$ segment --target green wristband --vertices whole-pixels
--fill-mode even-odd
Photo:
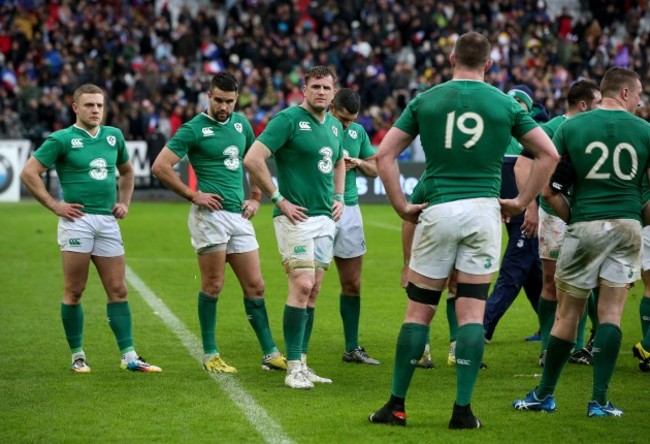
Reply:
[[[342,193],[335,193],[334,196],[334,200],[336,200],[340,202],[344,202],[344,194]]]
[[[276,204],[282,200],[284,199],[277,189],[276,190],[274,193],[272,193],[270,197],[272,202],[275,204]]]

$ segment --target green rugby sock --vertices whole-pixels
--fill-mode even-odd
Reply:
[[[302,308],[285,305],[283,321],[283,328],[286,350],[286,357],[288,361],[300,361],[301,357],[303,339],[307,317],[305,308]]]
[[[107,311],[108,321],[112,331],[116,339],[119,350],[123,354],[133,350],[133,344],[131,312],[128,302],[123,302],[107,303]]]
[[[394,369],[391,395],[401,398],[405,398],[417,363],[423,353],[429,328],[428,326],[416,323],[403,323],[398,336],[395,355]]]
[[[358,332],[360,316],[360,296],[351,296],[340,294],[340,314],[342,319],[343,325],[346,351],[351,351],[359,347],[358,338]]]
[[[546,358],[541,380],[537,388],[536,393],[538,399],[543,399],[548,395],[553,394],[562,371],[567,362],[575,343],[572,341],[568,341],[555,337],[557,336],[549,335]]]
[[[470,404],[474,388],[478,375],[483,356],[484,348],[484,329],[482,324],[478,323],[469,323],[458,328],[456,347],[456,374],[457,372],[456,403],[459,406],[465,406]]]
[[[311,335],[313,329],[314,321],[315,307],[306,307],[306,320],[305,324],[303,337],[302,342],[302,354],[308,354],[308,348]]]
[[[278,350],[273,339],[269,324],[264,298],[254,298],[244,297],[243,300],[246,314],[248,319],[256,334],[264,355],[279,351]]]
[[[546,350],[550,333],[554,322],[556,309],[557,309],[557,301],[550,301],[541,297],[539,298],[538,305],[538,315],[541,339],[541,349],[542,351]]]
[[[622,333],[619,327],[614,324],[608,323],[604,323],[599,325],[594,338],[593,351],[593,383],[592,400],[597,402],[602,406],[607,403],[607,396],[609,384],[613,375],[618,355],[621,347]]]
[[[645,296],[641,298],[639,309],[642,333],[642,336],[646,337],[648,335],[648,331],[650,331],[650,297],[645,297]],[[650,346],[650,340],[649,340],[647,345]]]
[[[585,330],[588,314],[586,309],[580,320],[578,325],[576,343],[573,350],[582,350],[585,345]]]
[[[71,305],[61,303],[61,317],[67,341],[72,353],[78,353],[82,351],[83,330],[84,322],[84,316],[82,306],[81,304]]]
[[[218,350],[216,338],[217,303],[219,299],[199,291],[198,298],[198,315],[201,333],[202,342],[204,354],[209,355],[218,354]]]

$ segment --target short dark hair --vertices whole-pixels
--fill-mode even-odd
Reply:
[[[335,108],[340,109],[344,109],[351,114],[355,114],[359,112],[360,107],[361,103],[359,94],[355,91],[351,89],[347,88],[343,88],[338,90],[333,99],[332,104]]]
[[[319,79],[331,76],[335,84],[337,80],[336,74],[333,70],[326,66],[318,65],[320,66],[315,66],[311,68],[305,73],[304,80],[304,85],[308,85],[309,82],[312,78]]]
[[[487,38],[483,35],[477,32],[472,31],[464,34],[459,37],[456,42],[453,51],[456,59],[456,63],[464,67],[472,69],[482,68],[489,59],[491,47]]]
[[[629,69],[618,67],[611,67],[605,74],[600,85],[601,94],[605,97],[617,96],[622,87],[627,87],[631,88],[635,86],[636,80],[640,81],[640,75],[634,71]]]
[[[571,108],[577,106],[581,100],[588,103],[594,100],[596,92],[598,92],[599,88],[597,84],[592,81],[588,80],[579,80],[572,84],[568,92],[567,99],[568,106]]]
[[[211,89],[217,88],[225,92],[238,91],[238,82],[234,75],[227,71],[223,71],[216,74],[212,77],[211,84]]]
[[[98,94],[105,95],[103,90],[98,86],[94,84],[87,83],[80,86],[74,91],[73,96],[73,102],[77,104],[81,95],[86,94]]]

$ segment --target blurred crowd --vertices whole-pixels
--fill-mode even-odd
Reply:
[[[318,63],[334,66],[340,78],[340,85],[359,90],[363,106],[358,122],[366,128],[374,145],[378,143],[407,103],[415,94],[450,78],[451,72],[447,57],[457,36],[472,29],[490,36],[494,65],[485,80],[505,91],[514,84],[528,84],[552,117],[564,112],[565,95],[572,81],[582,77],[598,81],[610,66],[628,66],[641,74],[647,95],[637,115],[650,121],[650,14],[647,0],[608,1],[604,0],[575,0],[573,10],[564,8],[551,15],[544,0],[342,0],[213,0],[198,8],[180,7],[154,0],[2,0],[0,8],[0,138],[29,138],[37,146],[50,132],[70,125],[75,119],[70,107],[73,89],[88,81],[102,86],[108,93],[106,124],[120,128],[128,140],[147,140],[154,151],[162,146],[182,123],[207,107],[206,93],[212,73],[230,69],[241,81],[238,110],[246,114],[258,135],[276,111],[301,102],[302,72]]]

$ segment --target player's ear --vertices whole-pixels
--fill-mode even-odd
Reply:
[[[486,62],[485,66],[484,71],[485,72],[487,73],[493,64],[493,60],[492,59],[488,59]]]

